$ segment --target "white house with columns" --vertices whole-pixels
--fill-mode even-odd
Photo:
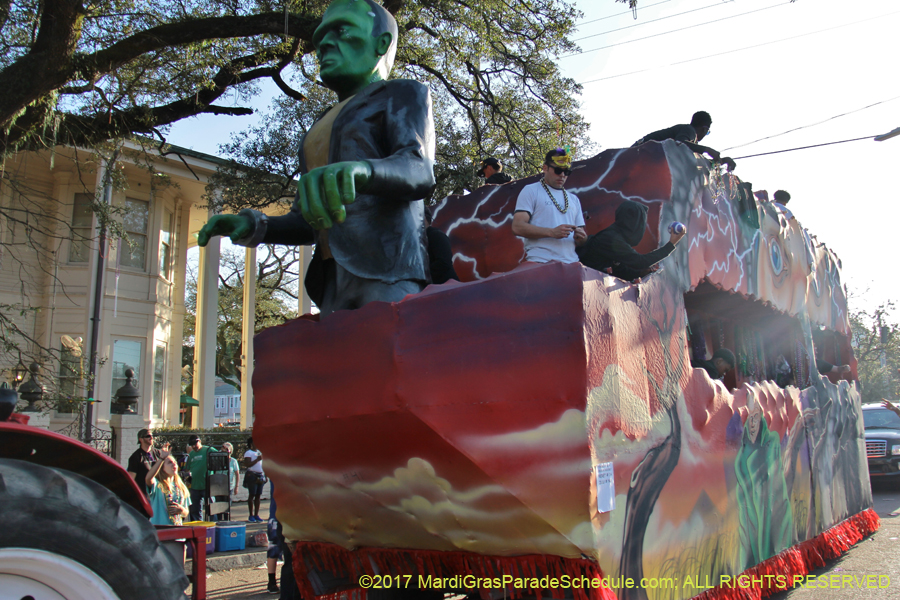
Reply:
[[[89,409],[91,425],[101,430],[117,432],[117,457],[127,457],[136,445],[135,433],[140,427],[178,426],[181,412],[181,372],[186,268],[189,248],[196,246],[196,234],[210,216],[203,197],[207,182],[223,159],[169,145],[164,156],[159,152],[138,153],[139,146],[129,141],[121,148],[110,178],[107,163],[91,151],[66,147],[38,152],[23,152],[6,159],[0,179],[0,302],[8,319],[21,330],[20,354],[0,355],[0,377],[14,384],[23,364],[40,363],[38,379],[45,387],[45,398],[72,395],[96,399]],[[214,238],[199,254],[193,396],[200,406],[185,408],[193,426],[212,427],[215,423],[215,373],[217,290],[221,238]],[[245,268],[243,365],[240,420],[244,428],[252,425],[253,314],[256,268]],[[97,204],[128,208],[124,217],[115,217],[122,224],[127,240],[101,244],[101,233],[94,209]],[[132,369],[139,396],[134,415],[113,414],[111,399],[123,384],[126,369]],[[32,413],[33,424],[69,432],[79,403],[65,404],[47,414]],[[93,347],[98,358],[92,392],[90,382],[75,376],[77,365],[88,371]],[[245,249],[245,265],[255,265],[256,249]],[[310,304],[301,287],[300,311],[309,312]],[[40,347],[59,350],[56,357],[43,356]],[[310,253],[307,247],[304,262],[308,264]]]

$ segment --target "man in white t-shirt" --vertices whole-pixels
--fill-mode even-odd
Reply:
[[[244,480],[244,485],[248,490],[248,506],[250,515],[248,522],[263,522],[259,515],[259,510],[262,491],[266,481],[262,465],[262,453],[255,447],[252,436],[247,439],[247,450],[244,455],[244,465],[246,469]]]
[[[554,261],[571,263],[580,261],[574,248],[585,243],[587,236],[584,230],[584,220],[579,199],[564,189],[565,183],[571,171],[571,156],[564,148],[556,148],[546,153],[542,180],[524,187],[517,200],[512,227],[513,232],[518,236],[525,238],[526,261],[544,263]]]

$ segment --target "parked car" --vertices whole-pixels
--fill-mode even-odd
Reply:
[[[869,472],[871,481],[900,481],[900,416],[879,404],[862,405],[862,411],[865,428],[865,438]]]

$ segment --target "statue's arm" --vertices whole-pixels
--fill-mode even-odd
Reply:
[[[249,247],[254,247],[262,243],[269,244],[292,245],[310,245],[315,243],[315,233],[313,229],[297,210],[292,210],[286,215],[274,217],[269,217],[261,212],[250,209],[243,209],[239,215],[252,220],[254,224],[249,235],[235,241],[236,244]]]
[[[381,159],[366,159],[372,168],[372,177],[365,189],[366,194],[412,201],[428,197],[435,188],[434,166],[435,148],[435,135],[430,90],[426,85],[410,80],[395,80],[389,82],[387,104],[385,112],[385,134],[389,155]]]

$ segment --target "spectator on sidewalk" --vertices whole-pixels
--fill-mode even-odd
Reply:
[[[281,549],[281,529],[276,517],[276,503],[274,497],[274,483],[270,481],[269,485],[270,489],[270,497],[269,514],[267,524],[267,537],[268,541],[267,550],[267,563],[268,585],[267,589],[268,593],[272,594],[281,593],[276,581],[277,569],[277,562],[283,559],[283,553]],[[283,581],[281,586],[284,587]]]
[[[244,465],[246,468],[244,479],[244,487],[248,489],[248,503],[249,515],[248,522],[254,522],[259,523],[263,522],[259,515],[259,509],[263,487],[267,481],[262,466],[262,453],[255,448],[252,437],[247,439],[247,450],[244,455]]]
[[[233,452],[233,445],[229,442],[225,442],[222,446],[222,450],[228,453],[229,457],[229,485],[231,490],[232,496],[236,496],[238,493],[238,487],[240,480],[240,466],[237,460],[232,456]]]
[[[190,520],[195,521],[202,520],[207,486],[207,476],[209,472],[208,463],[208,454],[215,451],[215,448],[204,446],[198,435],[191,435],[188,441],[188,445],[191,450],[187,462],[187,468],[191,474],[190,503]]]
[[[154,525],[171,525],[182,526],[184,517],[189,516],[189,508],[191,504],[190,493],[178,473],[177,461],[164,448],[160,453],[160,458],[145,476],[145,484],[149,492],[150,503],[153,510],[151,521]]]
[[[294,577],[291,549],[283,537],[282,525],[277,519],[277,508],[274,493],[274,484],[270,481],[270,504],[267,528],[268,545],[267,552],[267,567],[269,579],[267,592],[274,594],[280,592],[280,600],[303,600]],[[280,590],[275,581],[276,568],[278,560],[283,560],[282,569],[280,578],[281,586]]]
[[[160,460],[160,455],[159,450],[153,447],[153,441],[154,437],[148,429],[140,429],[137,435],[137,439],[140,447],[129,457],[127,469],[128,474],[134,479],[141,491],[147,494],[147,489],[145,481],[147,474],[154,464]],[[164,447],[168,452],[168,443]]]

